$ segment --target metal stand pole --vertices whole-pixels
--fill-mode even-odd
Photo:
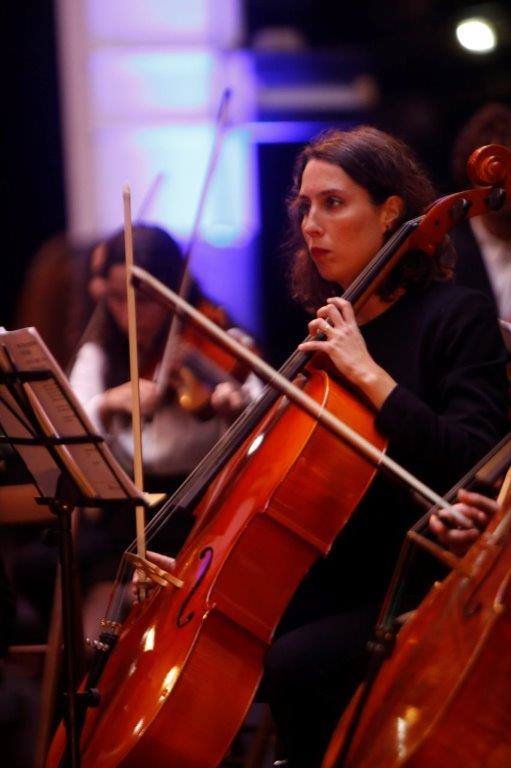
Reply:
[[[67,745],[64,766],[74,768],[80,768],[78,701],[77,685],[78,669],[76,651],[76,627],[77,623],[73,600],[74,568],[74,558],[71,528],[71,517],[74,507],[55,501],[51,507],[58,520],[59,536],[59,552],[62,576],[61,583],[64,650],[64,665],[66,678],[65,689],[65,719],[67,738]]]

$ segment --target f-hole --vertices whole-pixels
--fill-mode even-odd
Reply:
[[[193,611],[189,612],[185,617],[187,607],[204,579],[210,567],[213,557],[213,551],[212,547],[207,547],[199,553],[199,557],[200,565],[196,577],[195,584],[184,601],[179,611],[177,619],[177,627],[182,628],[192,620],[195,614]]]

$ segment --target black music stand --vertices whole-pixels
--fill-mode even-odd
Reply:
[[[71,529],[71,514],[76,507],[128,509],[149,505],[118,464],[100,436],[96,433],[71,390],[62,371],[34,329],[22,329],[14,332],[0,331],[0,431],[0,442],[9,444],[25,464],[39,493],[36,502],[49,507],[57,519],[62,590],[63,641],[66,682],[64,716],[67,738],[63,767],[80,768],[79,740],[86,709],[99,704],[99,693],[94,689],[78,692],[78,618],[73,596],[74,551]],[[53,494],[47,491],[50,485],[54,486]],[[72,455],[77,447],[81,456]],[[20,362],[28,365],[21,370]],[[85,448],[85,454],[79,448]]]

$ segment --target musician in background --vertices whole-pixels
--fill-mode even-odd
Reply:
[[[129,367],[128,322],[124,233],[118,231],[92,251],[90,291],[99,304],[78,352],[70,374],[70,383],[98,432],[104,435],[115,456],[129,474],[133,470],[132,396]],[[136,291],[138,352],[140,375],[139,387],[141,404],[144,490],[169,494],[178,488],[188,474],[214,445],[227,425],[223,416],[208,405],[197,414],[182,407],[176,391],[182,362],[178,345],[168,383],[160,396],[156,379],[169,331],[171,316],[169,309],[142,292]],[[94,584],[92,596],[85,607],[85,622],[88,634],[93,634],[111,587],[122,552],[135,537],[132,515],[99,512],[82,516],[78,539],[82,551],[91,552],[90,565],[84,572],[87,584]],[[154,225],[138,224],[133,227],[133,242],[135,262],[173,290],[178,290],[183,271],[184,261],[177,243],[166,231]],[[194,521],[190,515],[178,512],[150,545],[169,554],[177,554]],[[252,375],[238,393],[240,408],[259,391],[260,384]],[[196,280],[192,279],[188,295],[191,304],[198,305],[206,300]],[[230,332],[249,347],[254,342],[240,329],[231,327]]]
[[[129,370],[128,324],[124,235],[120,230],[94,250],[91,286],[100,303],[94,319],[78,352],[70,374],[70,383],[98,431],[105,436],[116,457],[128,472],[132,472],[133,448],[131,428],[132,403]],[[137,323],[141,410],[144,419],[143,434],[144,479],[146,489],[167,493],[175,489],[216,441],[222,431],[222,421],[213,413],[198,416],[181,408],[171,380],[160,398],[155,379],[167,339],[171,316],[167,308],[141,292],[137,292]],[[133,242],[136,263],[173,290],[178,288],[184,265],[179,246],[167,232],[155,226],[139,224],[133,227]],[[192,304],[196,305],[204,298],[199,286],[193,279],[189,295]],[[176,375],[180,357],[176,354]]]
[[[35,326],[41,336],[60,365],[65,369],[71,359],[93,309],[93,298],[83,291],[84,282],[88,275],[91,243],[75,243],[66,233],[60,233],[43,242],[30,261],[19,292],[13,324],[14,328]],[[80,308],[77,312],[77,297]]]
[[[500,210],[469,219],[454,230],[452,234],[452,240],[459,255],[456,267],[456,283],[482,290],[495,301],[499,317],[511,323],[511,202],[507,201]],[[472,152],[479,147],[490,144],[499,144],[511,150],[511,108],[503,104],[489,103],[477,110],[459,133],[453,149],[452,162],[454,180],[459,189],[467,188],[470,184],[466,172],[466,163]]]

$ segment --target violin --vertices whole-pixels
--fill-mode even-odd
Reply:
[[[211,415],[210,398],[213,390],[220,382],[229,381],[235,383],[239,386],[245,381],[250,369],[229,352],[200,333],[192,324],[186,323],[182,329],[177,345],[177,365],[170,373],[170,385],[183,409],[199,416],[206,417]],[[206,299],[202,299],[198,306],[199,311],[221,328],[227,330],[232,324],[224,308],[216,305]]]
[[[506,768],[511,764],[511,612],[511,471],[511,439],[509,435],[455,489],[470,486],[486,473],[494,480],[504,472],[508,473],[499,495],[500,512],[463,559],[440,557],[454,569],[442,582],[438,582],[398,634],[395,647],[368,688],[361,687],[345,712],[331,740],[321,768],[476,768],[483,766]],[[396,598],[396,579],[383,606],[378,635],[392,634],[389,607]]]
[[[171,764],[186,768],[211,768],[219,763],[245,717],[260,680],[264,655],[284,610],[301,579],[317,558],[326,555],[375,476],[377,463],[392,465],[381,452],[386,441],[375,429],[373,412],[349,389],[338,385],[307,355],[296,351],[281,369],[281,378],[288,381],[305,372],[293,396],[298,403],[303,395],[314,402],[314,417],[279,397],[271,387],[245,411],[150,524],[152,534],[174,509],[194,509],[197,522],[176,562],[173,582],[156,590],[147,600],[133,608],[114,641],[107,631],[102,642],[109,654],[101,666],[102,674],[86,684],[99,684],[100,706],[87,712],[82,737],[83,766],[137,766],[149,759],[154,768]],[[406,224],[395,233],[345,294],[356,309],[365,302],[382,277],[411,246],[431,253],[457,219],[486,210],[492,188],[446,197],[422,217]],[[49,768],[59,766],[64,749],[63,729],[59,730],[46,763]],[[341,413],[349,432],[358,435],[358,442],[339,441],[332,425]],[[468,198],[470,211],[458,201]],[[314,466],[314,472],[303,472],[305,466]],[[319,422],[329,425],[328,431],[320,428]]]

